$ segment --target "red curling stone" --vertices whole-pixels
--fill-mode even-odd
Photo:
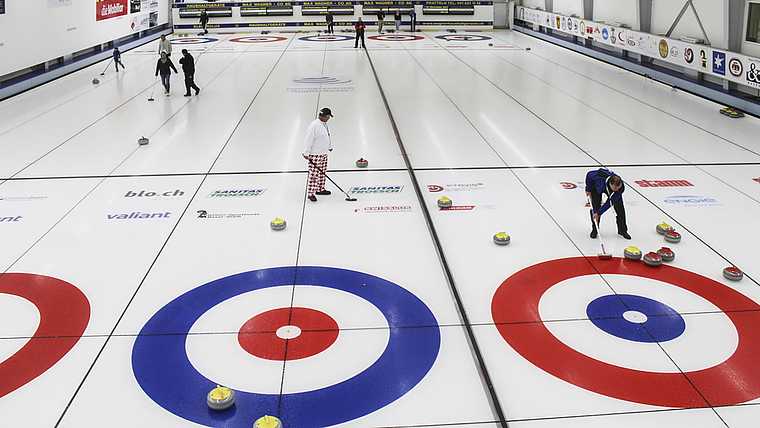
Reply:
[[[643,259],[644,263],[650,266],[655,267],[659,267],[662,263],[662,259],[657,252],[650,252],[643,256]]]
[[[661,257],[663,261],[673,261],[675,258],[675,254],[670,248],[666,247],[663,247],[657,251],[657,254]]]
[[[723,269],[723,276],[727,279],[734,281],[740,281],[743,277],[744,275],[742,271],[738,268],[734,266],[730,266],[732,267],[727,267]]]
[[[667,232],[663,235],[666,241],[676,243],[681,241],[681,237],[680,233],[679,233],[674,230],[672,230]]]

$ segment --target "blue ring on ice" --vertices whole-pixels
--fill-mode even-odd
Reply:
[[[627,340],[646,343],[665,342],[678,338],[685,332],[686,325],[682,316],[669,306],[661,302],[645,297],[625,294],[601,296],[588,304],[586,311],[589,319],[595,326],[609,334]],[[624,314],[630,311],[636,311],[647,316],[646,322],[632,322],[624,318]]]
[[[270,268],[241,273],[212,281],[187,292],[165,305],[144,325],[133,346],[132,361],[134,375],[144,392],[156,403],[178,416],[202,425],[249,428],[264,414],[277,415],[284,426],[304,428],[332,426],[356,419],[381,409],[406,394],[424,378],[436,360],[440,347],[440,331],[436,319],[428,307],[417,297],[405,289],[389,281],[364,273],[336,268],[307,266]],[[349,379],[320,389],[290,394],[261,394],[235,390],[236,402],[229,410],[218,412],[206,407],[206,396],[217,384],[200,374],[189,361],[185,348],[187,334],[198,319],[214,306],[249,291],[274,287],[295,285],[325,287],[344,291],[366,300],[378,308],[387,320],[390,334],[388,344],[380,357],[369,368]]]

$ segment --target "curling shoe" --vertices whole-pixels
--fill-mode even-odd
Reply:
[[[628,240],[632,239],[630,235],[626,232],[618,232],[618,236],[619,235]]]

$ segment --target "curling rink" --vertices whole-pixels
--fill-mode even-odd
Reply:
[[[352,33],[321,34],[316,32],[213,33],[200,37],[171,34],[176,65],[184,47],[195,57],[200,94],[185,98],[182,73],[172,76],[170,97],[155,83],[156,41],[123,53],[124,70],[117,73],[104,62],[0,102],[0,427],[251,427],[264,415],[278,417],[284,428],[339,427],[605,428],[656,427],[750,428],[760,419],[760,295],[757,244],[760,240],[760,121],[751,116],[735,119],[719,114],[720,105],[524,35],[509,31],[396,33],[380,35],[370,29],[366,35],[367,50],[355,49]],[[601,238],[592,239],[583,183],[587,171],[609,167],[626,181],[624,199],[631,241],[617,235],[613,210],[602,216]],[[328,169],[330,196],[306,201],[307,164],[301,155],[305,129],[323,106],[333,110],[329,125],[334,146]],[[647,254],[668,246],[677,256],[657,268],[622,257],[630,245]],[[236,404],[220,413],[207,407],[206,396],[217,384],[235,391]],[[681,242],[668,242],[655,228],[664,221],[680,234]],[[742,281],[727,280],[722,272],[733,265],[744,272]],[[496,246],[493,235],[505,231],[512,243]],[[600,261],[601,241],[614,259]],[[276,218],[286,220],[285,230],[269,228]],[[453,201],[450,209],[437,207],[443,196]]]

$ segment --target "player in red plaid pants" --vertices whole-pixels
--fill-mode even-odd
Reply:
[[[313,202],[317,201],[316,195],[330,195],[331,191],[324,189],[326,176],[324,174],[327,168],[328,154],[332,150],[332,146],[329,128],[327,122],[332,116],[330,108],[323,108],[319,113],[318,118],[309,124],[306,133],[302,155],[309,163],[309,170],[307,192],[307,198]]]
[[[323,154],[321,155],[309,155],[309,166],[308,185],[307,194],[310,196],[325,191],[325,175],[318,170],[326,171],[328,160],[328,154]]]

